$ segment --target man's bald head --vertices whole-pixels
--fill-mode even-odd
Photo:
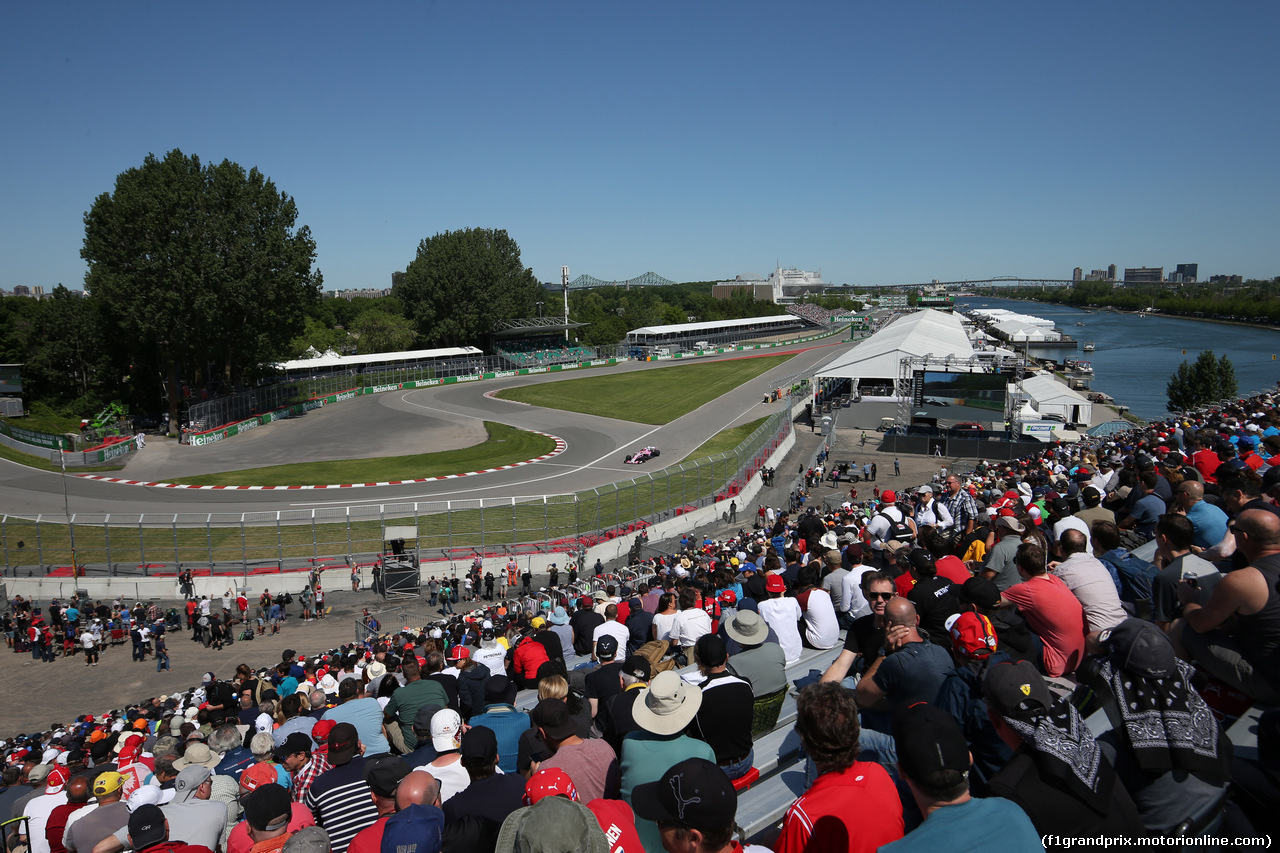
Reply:
[[[1241,542],[1238,536],[1238,542],[1250,559],[1262,554],[1280,550],[1280,517],[1268,510],[1250,509],[1240,513],[1235,520],[1233,525],[1237,532],[1246,534]]]
[[[885,615],[889,625],[901,625],[914,628],[918,625],[918,615],[914,604],[907,599],[896,595],[886,606]]]
[[[1067,529],[1063,534],[1060,539],[1061,548],[1064,554],[1070,555],[1084,552],[1088,546],[1088,539],[1081,531],[1074,529]]]
[[[1204,496],[1204,487],[1200,482],[1193,480],[1184,480],[1177,488],[1177,493],[1186,496],[1194,502],[1202,501]]]
[[[397,787],[395,798],[397,811],[402,810],[413,804],[432,805],[438,805],[440,786],[431,774],[423,770],[414,770],[405,776]]]
[[[90,795],[90,788],[88,778],[83,776],[71,777],[66,786],[67,799],[69,803],[87,803]]]

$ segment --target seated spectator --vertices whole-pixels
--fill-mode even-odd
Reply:
[[[464,718],[469,720],[472,715],[482,713],[487,702],[486,687],[491,675],[488,668],[471,657],[467,657],[455,662],[458,674],[455,678],[457,687],[459,711]],[[422,739],[419,735],[419,745]]]
[[[594,648],[593,636],[595,627],[604,623],[604,616],[593,611],[593,600],[589,597],[583,597],[579,602],[578,608],[571,616],[569,622],[573,632],[573,646],[575,653],[581,656],[591,656]]]
[[[461,761],[461,743],[463,726],[458,712],[444,707],[431,718],[430,736],[437,755],[437,759],[414,769],[427,771],[439,785],[439,796],[442,804],[453,796],[466,788],[470,783],[470,777]]]
[[[1043,645],[1043,672],[1055,677],[1074,672],[1084,658],[1085,617],[1081,603],[1059,577],[1048,572],[1045,551],[1039,544],[1023,544],[1018,549],[1016,558],[1017,570],[1024,581],[1005,590],[1002,597],[1005,602],[1015,605]]]
[[[579,736],[564,701],[557,699],[544,699],[536,706],[531,716],[542,740],[554,754],[539,763],[539,770],[557,768],[568,774],[581,796],[589,801],[598,798],[616,798],[619,788],[619,768],[616,753],[603,739],[585,739]]]
[[[1215,565],[1192,553],[1194,533],[1191,522],[1183,514],[1167,513],[1160,517],[1156,529],[1156,561],[1162,567],[1152,581],[1153,620],[1163,631],[1182,614],[1182,606],[1177,598],[1177,590],[1182,578],[1194,579],[1200,591],[1198,603],[1203,605],[1222,576]]]
[[[1012,751],[1001,738],[990,718],[983,688],[983,675],[993,664],[1010,661],[1009,656],[1000,651],[998,638],[990,621],[980,613],[969,611],[950,618],[948,627],[955,667],[946,677],[937,695],[935,706],[951,714],[961,726],[967,740],[971,746],[974,774],[971,778],[971,788],[976,792],[984,791],[987,783],[1012,757]]]
[[[671,625],[671,643],[687,655],[699,637],[712,632],[711,618],[699,605],[697,591],[690,586],[680,591],[678,598],[679,610]]]
[[[348,722],[336,724],[329,733],[327,759],[333,767],[315,779],[306,795],[305,804],[311,811],[317,823],[328,831],[335,853],[344,853],[357,832],[375,822],[378,816],[371,790],[364,779],[365,759],[360,755],[361,747],[355,727]]]
[[[603,851],[612,849],[595,814],[585,806],[566,797],[553,795],[541,797],[534,805],[522,807],[511,813],[501,827],[494,853],[516,853],[520,851]],[[661,850],[660,846],[645,849]]]
[[[356,834],[348,847],[348,853],[379,853],[386,823],[396,810],[396,796],[398,784],[412,771],[410,765],[398,756],[382,755],[369,760],[365,767],[365,781],[369,788],[378,814],[376,821]]]
[[[601,705],[612,696],[621,691],[619,676],[622,667],[620,662],[616,660],[620,645],[618,639],[610,634],[604,634],[596,644],[595,657],[600,663],[600,667],[586,675],[585,682],[585,690],[593,720],[598,716]]]
[[[486,686],[486,703],[483,712],[471,718],[469,726],[485,726],[494,732],[498,745],[498,764],[503,773],[516,773],[518,746],[521,734],[528,730],[530,721],[527,714],[515,708],[517,690],[515,685],[507,676],[491,676]]]
[[[961,611],[962,606],[952,593],[953,581],[939,575],[934,558],[923,549],[915,548],[909,554],[909,575],[915,582],[904,595],[915,607],[920,617],[920,626],[927,635],[930,641],[946,649],[951,648],[946,626],[947,619]],[[966,571],[959,583],[963,583],[969,576]]]
[[[885,614],[889,601],[896,595],[894,581],[886,572],[868,571],[861,575],[863,587],[862,596],[869,603],[870,612],[854,620],[852,627],[847,631],[844,646],[840,654],[822,676],[822,681],[841,681],[862,671],[879,657],[880,651],[884,646],[884,635],[888,624]],[[857,685],[850,682],[851,689]]]
[[[1263,509],[1247,509],[1238,514],[1230,528],[1248,564],[1223,576],[1204,605],[1199,604],[1199,589],[1183,580],[1176,594],[1184,609],[1182,618],[1173,623],[1169,632],[1180,657],[1259,702],[1270,705],[1280,704],[1280,590],[1280,516]]]
[[[998,833],[1000,848],[1012,851],[1044,850],[1039,833],[1025,813],[1014,803],[998,797],[979,799],[971,796],[968,775],[970,760],[968,745],[958,724],[948,713],[923,702],[918,702],[900,712],[894,721],[894,735],[900,747],[897,767],[924,818],[923,822],[903,838],[881,848],[881,853],[986,853],[992,849],[993,831]]]
[[[291,800],[295,803],[303,803],[307,792],[317,777],[330,768],[327,758],[314,749],[311,738],[304,734],[296,732],[288,737],[285,743],[275,751],[275,759],[291,776],[290,790]]]
[[[647,659],[633,654],[624,662],[620,675],[621,692],[613,695],[604,703],[599,719],[604,739],[617,753],[621,751],[622,739],[631,732],[638,730],[632,711],[632,706],[640,691],[647,687],[651,677],[651,665]]]
[[[709,745],[686,734],[702,703],[701,689],[686,683],[673,671],[666,671],[655,676],[648,687],[638,695],[633,706],[633,715],[641,730],[624,737],[621,759],[621,792],[623,800],[632,801],[632,792],[637,785],[659,780],[672,765],[689,758],[701,758],[715,764],[715,752]],[[636,827],[646,850],[659,850],[662,842],[655,822],[639,819]]]
[[[724,642],[718,636],[709,634],[699,639],[694,650],[695,663],[701,676],[702,703],[690,732],[708,743],[716,753],[716,762],[730,779],[738,779],[752,768],[754,756],[752,744],[753,700],[751,685],[726,671],[727,656]]]
[[[563,700],[568,708],[580,737],[591,738],[593,722],[588,704],[582,695],[571,689],[566,678],[558,674],[552,674],[540,679],[537,695],[539,701],[551,698]],[[517,764],[518,771],[527,777],[532,764],[539,762],[551,754],[551,750],[541,739],[535,724],[520,736]]]
[[[904,826],[902,805],[893,781],[883,767],[876,764],[858,761],[860,728],[854,694],[837,683],[820,683],[806,687],[798,696],[796,729],[806,753],[814,760],[818,774],[814,784],[791,805],[784,818],[782,830],[775,845],[776,853],[801,853],[808,850],[872,851],[903,836]]]
[[[1089,630],[1103,630],[1116,626],[1128,616],[1121,605],[1117,590],[1105,566],[1089,553],[1089,541],[1083,534],[1074,529],[1065,531],[1059,545],[1064,559],[1052,568],[1053,573],[1062,580],[1081,603]],[[1150,599],[1149,578],[1143,588],[1139,588],[1138,594],[1145,594],[1146,601]]]
[[[1157,570],[1153,565],[1132,555],[1122,544],[1121,531],[1112,521],[1096,521],[1090,532],[1090,542],[1093,553],[1108,571],[1122,601],[1147,609],[1150,605],[1151,594],[1150,587]]]
[[[785,656],[779,643],[768,641],[769,627],[758,613],[748,610],[737,610],[731,618],[722,621],[722,631],[742,649],[731,655],[728,664],[728,671],[749,683],[755,698],[771,695],[785,689],[787,685]]]
[[[537,688],[537,674],[541,666],[550,660],[545,646],[534,638],[531,628],[525,635],[518,640],[512,657],[511,674],[519,689]]]
[[[1015,753],[1013,759],[987,784],[990,792],[1020,805],[1041,835],[1139,835],[1145,830],[1134,803],[1074,706],[1065,699],[1055,700],[1042,676],[1027,662],[993,664],[985,676],[984,687],[996,730]]]
[[[1219,507],[1204,500],[1205,491],[1203,484],[1189,480],[1179,484],[1175,490],[1175,502],[1193,528],[1192,544],[1199,549],[1213,548],[1227,536],[1228,515]]]
[[[1113,722],[1111,729],[1098,737],[1098,741],[1136,805],[1149,832],[1170,834],[1181,822],[1219,800],[1229,777],[1231,749],[1216,718],[1192,685],[1193,671],[1188,663],[1178,660],[1166,635],[1151,624],[1132,617],[1110,631],[1090,635],[1090,646],[1102,653],[1090,659],[1080,674],[1081,681],[1093,688]]]
[[[1016,553],[1022,543],[1021,538],[1025,531],[1025,526],[1012,515],[1000,514],[995,520],[994,525],[995,545],[987,552],[981,575],[995,582],[999,590],[1003,592],[1021,581],[1016,564]]]
[[[683,761],[669,768],[658,780],[638,786],[633,796],[633,803],[637,815],[658,825],[663,850],[692,853],[735,853],[743,848],[733,840],[738,802],[737,793],[725,775],[710,762],[695,758]]]
[[[816,563],[812,562],[800,568],[795,598],[801,609],[803,625],[803,641],[806,646],[817,649],[832,649],[839,641],[839,628],[834,605],[830,593],[819,585],[819,569]]]
[[[769,598],[759,602],[759,614],[777,635],[787,664],[795,663],[801,655],[803,645],[798,625],[803,616],[799,603],[793,598],[785,597],[786,587],[784,579],[779,574],[769,574],[766,579],[766,588]]]
[[[1016,607],[1002,606],[1001,596],[994,582],[985,577],[975,576],[958,588],[953,588],[953,594],[966,609],[983,616],[989,621],[998,638],[1000,651],[1014,660],[1027,660],[1038,666],[1043,659],[1042,645],[1039,640],[1030,630],[1025,620]]]
[[[363,686],[358,679],[344,679],[338,687],[339,705],[326,711],[322,718],[342,722],[347,722],[355,726],[360,740],[364,744],[366,757],[389,753],[391,748],[382,730],[383,710],[377,700],[363,694]]]
[[[492,730],[482,725],[474,725],[462,735],[460,761],[470,780],[468,786],[443,803],[446,826],[469,815],[488,819],[500,824],[510,813],[523,806],[525,780],[516,773],[505,774],[498,771],[499,748],[497,739]]]

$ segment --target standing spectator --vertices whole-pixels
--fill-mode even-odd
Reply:
[[[171,667],[166,638],[164,630],[157,630],[154,641],[154,649],[156,661],[156,669],[157,673],[164,671],[170,671]]]
[[[798,696],[796,730],[807,754],[814,760],[818,775],[812,786],[791,805],[784,819],[782,830],[775,846],[776,853],[801,853],[810,850],[872,851],[903,836],[904,826],[902,806],[892,779],[881,765],[857,761],[859,746],[858,706],[851,691],[831,682],[807,686]]]
[[[956,528],[962,536],[972,532],[978,520],[979,512],[975,499],[964,489],[959,477],[954,474],[950,474],[944,479],[946,492],[940,499],[952,518]]]
[[[86,656],[86,666],[97,666],[99,661],[99,654],[97,640],[92,631],[87,629],[80,635],[80,640]]]

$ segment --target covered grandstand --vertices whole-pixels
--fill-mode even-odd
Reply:
[[[586,324],[571,321],[566,323],[563,319],[556,317],[541,317],[506,320],[496,323],[490,337],[491,348],[494,354],[516,368],[575,363],[597,357],[596,351],[592,348],[581,345],[570,339],[570,331]]]
[[[627,344],[634,348],[665,347],[676,349],[690,349],[696,343],[704,341],[714,346],[726,344],[810,328],[814,325],[805,318],[790,314],[643,327],[627,332]]]

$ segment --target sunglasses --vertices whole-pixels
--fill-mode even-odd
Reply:
[[[893,598],[897,594],[893,592],[884,592],[880,593],[872,592],[867,594],[867,598],[870,600],[878,600],[887,601]]]

